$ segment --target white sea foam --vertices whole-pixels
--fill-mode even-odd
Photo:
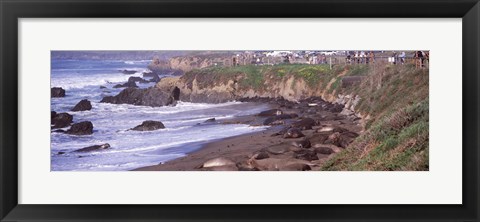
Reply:
[[[124,61],[125,64],[132,64],[130,65],[137,64],[143,64],[148,63],[152,60],[132,60],[130,61]]]
[[[67,76],[56,78],[51,78],[51,87],[61,87],[65,89],[79,88],[83,88],[87,86],[98,86],[107,84],[112,83],[123,83],[127,81],[129,77],[134,76],[141,77],[142,75],[141,73],[137,73],[132,75],[127,75],[121,73],[117,74],[98,74],[94,75],[76,76]]]
[[[268,109],[268,105],[257,105],[248,103],[232,102],[217,104],[178,102],[175,107],[158,107],[136,106],[125,104],[116,104],[98,103],[104,95],[117,95],[122,89],[112,89],[113,84],[127,81],[130,76],[141,76],[141,72],[134,75],[127,75],[114,71],[110,73],[102,73],[90,72],[86,74],[79,74],[72,70],[61,72],[52,70],[52,86],[60,86],[67,90],[67,96],[62,98],[52,98],[51,107],[53,111],[70,113],[74,117],[74,122],[91,121],[94,127],[94,134],[84,136],[74,136],[61,133],[51,133],[51,170],[56,171],[90,171],[129,170],[144,166],[153,165],[183,156],[199,148],[209,141],[265,129],[265,127],[253,127],[246,125],[214,124],[197,124],[211,118],[222,119],[252,114]],[[132,131],[130,129],[147,120],[162,121],[166,128],[153,131]],[[70,112],[71,108],[82,99],[89,99],[92,103],[92,111]],[[94,145],[100,145],[108,142],[112,148],[93,152],[74,152],[75,150]],[[113,70],[121,70],[126,63],[121,62],[117,67],[108,67]],[[108,89],[99,89],[100,85],[107,85]],[[82,64],[72,63],[82,68]],[[70,67],[62,67],[63,70]],[[66,152],[59,155],[58,152]]]

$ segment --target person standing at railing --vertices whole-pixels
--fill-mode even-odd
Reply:
[[[365,58],[366,56],[364,51],[361,51],[360,53],[360,57],[362,65],[364,62],[365,64]]]
[[[425,51],[424,53],[426,62],[427,63],[429,63],[429,51]],[[427,64],[426,65],[424,61],[424,67],[427,67]]]
[[[351,52],[349,51],[347,51],[345,52],[346,56],[346,64],[350,64],[351,62]]]
[[[375,57],[375,55],[373,51],[369,51],[367,57],[366,63],[368,64],[370,63],[374,63]]]
[[[423,68],[423,64],[424,60],[423,52],[421,51],[415,51],[415,56],[414,54],[415,60],[416,68]]]
[[[400,60],[400,62],[402,65],[405,64],[405,59],[406,55],[405,52],[402,51],[399,56]]]

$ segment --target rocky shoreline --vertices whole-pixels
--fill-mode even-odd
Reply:
[[[297,102],[293,102],[282,99],[256,98],[244,99],[243,102],[254,102],[269,103],[272,109],[260,113],[256,115],[239,117],[221,121],[215,121],[215,124],[248,124],[254,126],[265,125],[272,126],[264,131],[232,137],[209,143],[184,157],[153,166],[135,169],[141,171],[191,171],[195,170],[208,171],[256,171],[263,170],[267,171],[312,170],[321,170],[321,164],[343,149],[361,133],[362,129],[359,118],[353,115],[340,114],[344,106],[327,102],[318,97],[313,97]]]
[[[360,115],[356,114],[354,108],[360,98],[347,95],[338,97],[334,102],[326,101],[313,93],[304,93],[310,96],[303,96],[302,92],[295,92],[287,101],[282,94],[290,92],[281,91],[270,93],[252,93],[250,89],[238,90],[235,86],[235,82],[229,81],[227,85],[199,88],[195,82],[191,85],[184,85],[180,77],[169,77],[161,79],[156,86],[145,88],[137,88],[136,82],[146,81],[139,77],[131,78],[125,83],[113,87],[126,87],[118,95],[105,97],[99,102],[106,103],[157,107],[166,106],[175,106],[178,101],[182,101],[198,103],[222,103],[230,101],[235,101],[270,104],[271,109],[249,116],[243,116],[221,120],[209,119],[204,124],[244,124],[252,126],[270,126],[267,130],[255,133],[242,135],[211,142],[205,145],[200,149],[184,157],[153,166],[140,168],[135,170],[205,170],[209,171],[226,170],[254,171],[263,170],[268,171],[303,170],[320,170],[323,163],[349,145],[363,131]],[[57,132],[75,135],[89,135],[93,133],[93,124],[88,121],[73,124],[73,117],[67,113],[58,113],[52,112],[52,128]],[[163,123],[148,120],[144,120],[143,124],[129,129],[138,131],[164,129]],[[70,111],[83,111],[93,109],[89,100],[82,100]],[[110,144],[96,144],[73,152],[87,152],[110,148]],[[65,95],[65,90],[57,88],[52,88],[52,96]],[[296,99],[298,94],[302,94],[302,99]],[[69,130],[57,129],[71,126]]]
[[[213,118],[206,121],[205,124],[244,124],[254,126],[271,126],[267,130],[260,132],[228,138],[206,144],[204,147],[184,157],[153,166],[140,168],[135,170],[200,170],[215,171],[219,170],[242,171],[259,171],[321,170],[321,164],[346,147],[362,132],[361,118],[355,114],[354,107],[359,98],[347,96],[340,96],[334,103],[326,101],[316,95],[297,101],[286,100],[282,97],[275,98],[261,97],[241,97],[231,94],[225,97],[224,92],[208,94],[198,94],[197,98],[190,94],[187,101],[217,103],[225,102],[229,99],[236,99],[236,101],[269,104],[271,109],[249,116],[244,116],[218,121]],[[175,106],[177,101],[186,99],[185,93],[178,87],[170,84],[167,88],[153,87],[142,89],[134,87],[128,87],[115,96],[104,97],[100,102],[118,104],[127,104],[156,107],[163,106]],[[74,123],[69,114],[52,112],[52,128],[61,128],[72,125],[69,130],[55,130],[58,132],[76,135],[88,135],[93,133],[93,126],[91,122]],[[146,120],[142,125],[136,126],[130,130],[155,130],[164,127],[162,123]],[[82,99],[71,111],[82,111],[92,109],[90,101]],[[80,149],[75,152],[86,152],[110,148],[109,144],[100,144]],[[134,83],[137,79],[127,81]]]

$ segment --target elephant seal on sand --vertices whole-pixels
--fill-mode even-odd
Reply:
[[[209,160],[205,162],[201,165],[195,168],[198,168],[196,169],[202,168],[219,167],[227,166],[231,165],[235,166],[235,162],[227,158],[221,157],[217,157],[219,158],[216,158]]]
[[[335,152],[332,148],[326,147],[316,147],[315,145],[315,149],[314,149],[316,153],[324,154],[325,155],[329,155],[333,153],[335,153]]]
[[[289,128],[285,134],[284,133],[284,138],[298,138],[306,136],[301,132],[301,130],[297,128],[290,128],[290,130]]]
[[[250,159],[248,160],[248,164],[257,169],[267,171],[300,171],[309,170],[312,168],[309,166],[315,166],[315,164],[313,164],[307,161],[296,159],[288,159],[290,160],[271,158],[259,160],[254,159]]]
[[[310,148],[311,146],[311,144],[309,140],[307,139],[300,141],[293,141],[291,144],[296,147],[301,148]]]
[[[236,171],[240,170],[236,167],[238,166],[232,165],[223,165],[225,166],[221,166],[209,167],[203,168],[200,170],[209,171]]]
[[[326,126],[328,127],[323,127],[317,130],[317,132],[333,132],[334,128],[330,126]]]
[[[290,151],[290,148],[288,146],[282,145],[277,145],[275,146],[271,146],[266,148],[265,150],[269,153],[276,155],[283,154]]]
[[[257,159],[257,160],[261,159],[265,159],[270,157],[268,153],[269,152],[263,151],[262,151],[255,153],[251,158]]]

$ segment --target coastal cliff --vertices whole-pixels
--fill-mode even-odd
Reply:
[[[198,103],[221,103],[234,100],[253,101],[264,98],[273,99],[282,99],[295,103],[306,101],[310,98],[319,98],[334,104],[340,104],[342,108],[339,114],[353,121],[358,121],[363,129],[360,135],[344,149],[328,158],[322,165],[322,170],[428,170],[428,124],[429,118],[428,103],[428,69],[418,69],[409,64],[401,65],[393,65],[385,63],[370,64],[336,65],[332,69],[327,65],[314,65],[292,64],[269,66],[255,66],[251,65],[230,67],[211,67],[187,71],[184,75],[176,77],[165,77],[153,87],[146,89],[127,89],[118,95],[111,98],[104,98],[104,102],[127,103],[134,100],[136,105],[148,105],[153,106],[172,105],[177,100]],[[134,99],[128,98],[130,94],[136,95]],[[120,96],[128,91],[128,95]]]

